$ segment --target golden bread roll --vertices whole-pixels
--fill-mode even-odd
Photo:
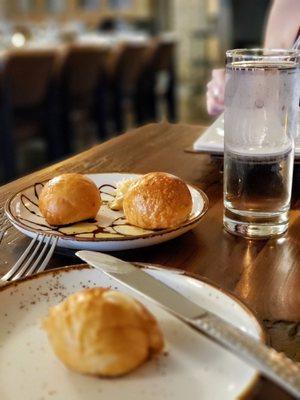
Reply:
[[[128,222],[133,225],[146,229],[159,229],[176,227],[183,223],[190,215],[192,208],[192,198],[190,192],[186,183],[179,178],[170,174],[159,172],[153,172],[145,175],[130,187],[124,196],[123,205],[124,214]]]
[[[49,313],[42,326],[47,332],[49,340],[57,357],[68,367],[80,373],[111,377],[125,374],[133,370],[143,363],[152,355],[161,351],[163,347],[163,336],[155,318],[141,303],[127,295],[117,291],[101,288],[91,288],[73,294],[61,303],[49,309]]]
[[[39,197],[39,208],[42,214],[48,223],[55,226],[64,225],[96,217],[98,211],[101,205],[101,197],[97,186],[87,177],[83,175],[75,173],[70,173],[58,176],[49,181],[42,190]]]

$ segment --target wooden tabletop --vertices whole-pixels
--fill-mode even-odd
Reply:
[[[152,171],[164,171],[172,173],[197,186],[206,192],[210,202],[208,212],[194,230],[172,241],[150,248],[132,250],[115,253],[118,257],[129,260],[158,263],[173,267],[181,268],[194,273],[233,293],[247,304],[263,322],[271,345],[278,350],[282,351],[295,360],[300,361],[300,210],[299,170],[295,171],[292,208],[290,216],[290,226],[288,232],[280,238],[266,241],[251,241],[228,234],[222,229],[222,215],[223,209],[221,164],[208,155],[187,153],[185,149],[191,146],[202,131],[202,127],[164,123],[145,126],[122,135],[69,159],[10,183],[0,188],[0,208],[9,196],[27,186],[65,172],[99,173],[104,172],[122,172],[144,173]],[[7,233],[0,249],[0,273],[6,272],[28,243],[28,239],[11,227]],[[258,399],[290,399],[291,397],[262,378],[248,397]],[[69,256],[60,251],[51,260],[49,268],[80,263],[78,259]]]

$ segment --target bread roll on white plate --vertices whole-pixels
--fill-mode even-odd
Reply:
[[[55,226],[65,225],[81,221],[88,219],[95,218],[101,205],[101,197],[98,189],[94,182],[87,177],[83,175],[75,173],[70,173],[68,174],[63,174],[52,179],[45,185],[40,194],[39,199],[39,207],[42,214],[48,223]]]
[[[154,172],[145,175],[132,184],[124,195],[123,206],[124,213],[127,220],[130,224],[146,229],[162,229],[173,228],[179,226],[188,219],[192,209],[192,198],[188,187],[184,181],[173,175],[162,172]]]
[[[133,370],[143,363],[152,355],[161,351],[164,345],[162,333],[154,317],[140,302],[121,292],[102,288],[91,288],[72,294],[63,302],[49,309],[49,313],[42,325],[47,332],[49,340],[57,357],[68,367],[80,373],[111,377],[125,374]]]

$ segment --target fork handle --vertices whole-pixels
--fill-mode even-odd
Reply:
[[[283,354],[259,342],[250,336],[244,333],[230,324],[218,317],[209,313],[207,313],[200,318],[188,320],[189,325],[207,335],[242,359],[283,388],[297,398],[300,398],[300,364],[293,361]]]

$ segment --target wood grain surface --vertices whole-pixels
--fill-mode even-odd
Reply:
[[[268,334],[269,342],[277,350],[282,351],[295,360],[300,361],[300,195],[300,174],[297,166],[294,178],[292,206],[289,231],[281,238],[264,241],[247,240],[225,233],[222,226],[223,203],[222,194],[222,166],[219,160],[212,159],[209,155],[188,153],[184,150],[191,146],[204,128],[163,122],[145,126],[122,135],[69,159],[10,183],[0,188],[0,207],[3,206],[8,197],[23,188],[36,182],[50,178],[64,172],[98,173],[105,172],[123,172],[144,173],[152,171],[164,171],[172,173],[197,186],[206,192],[210,202],[209,209],[197,228],[181,237],[155,247],[114,253],[117,256],[127,260],[157,263],[184,269],[206,278],[223,288],[230,291],[247,304],[263,322]],[[17,258],[29,241],[12,227],[7,233],[0,249],[0,273],[4,273]],[[290,399],[291,397],[262,378],[247,398],[260,399]],[[79,263],[71,254],[60,250],[53,256],[48,268]]]

